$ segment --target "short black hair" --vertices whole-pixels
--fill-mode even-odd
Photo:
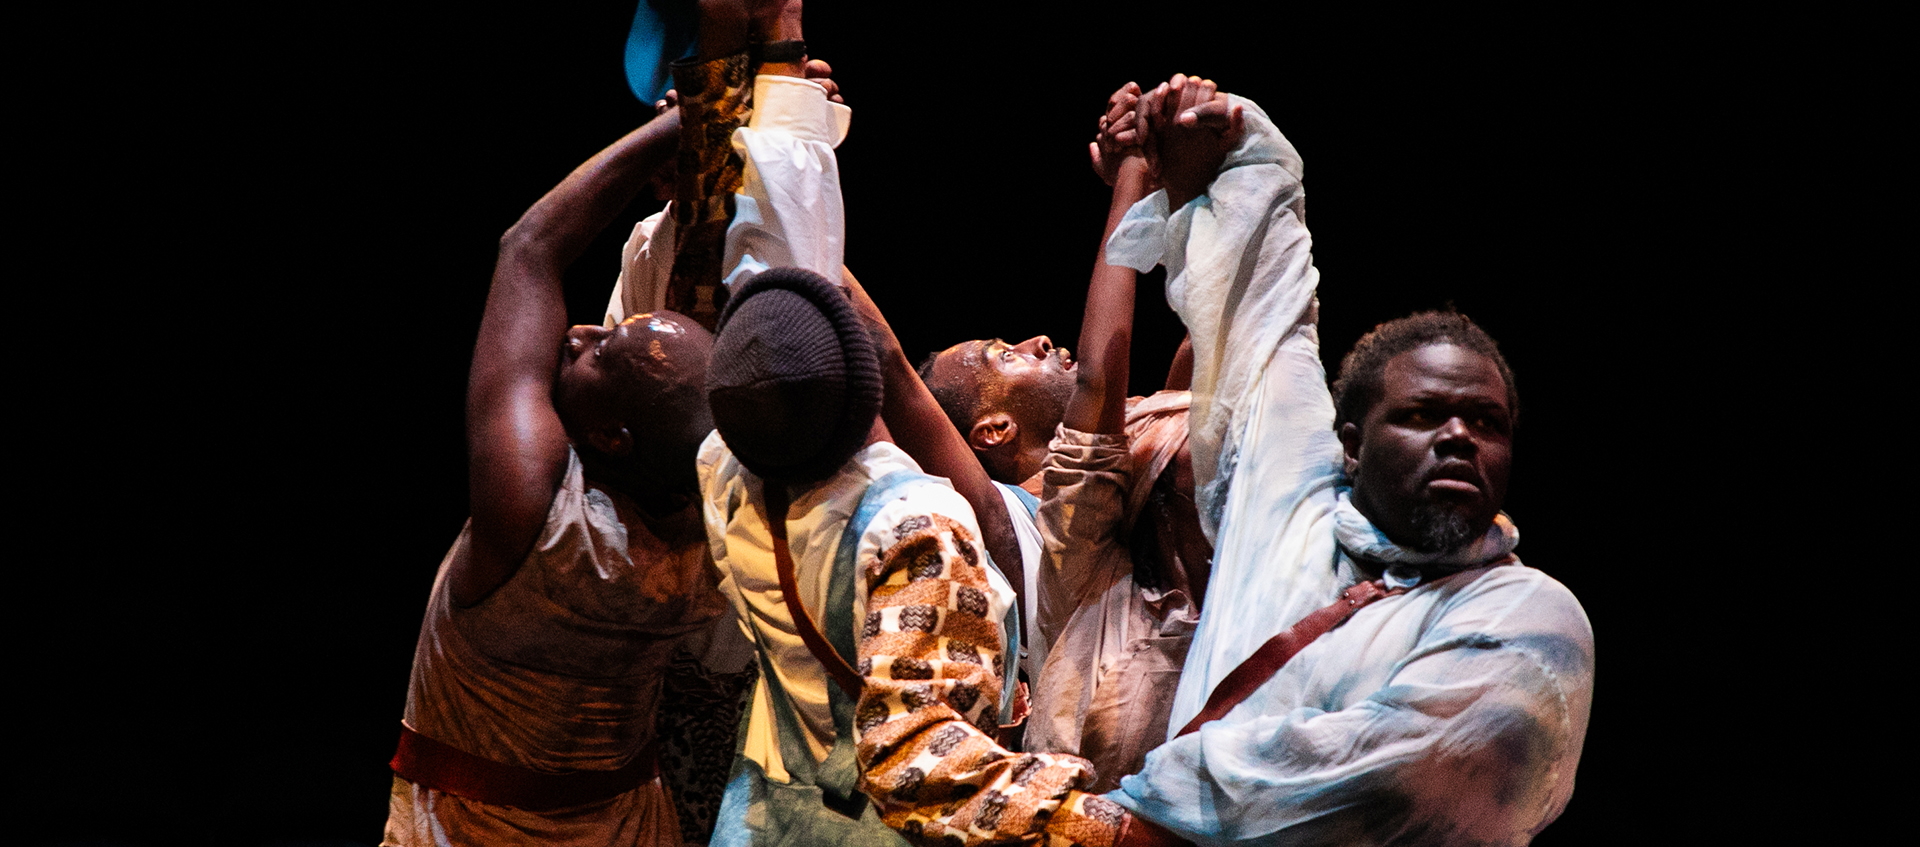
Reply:
[[[1517,425],[1519,409],[1517,389],[1512,371],[1493,338],[1463,313],[1449,309],[1445,311],[1425,311],[1380,324],[1361,338],[1342,360],[1338,377],[1331,386],[1336,412],[1334,423],[1336,431],[1349,421],[1359,425],[1382,395],[1384,369],[1390,360],[1404,352],[1435,344],[1452,344],[1483,355],[1494,363],[1505,384],[1510,422]]]
[[[967,378],[938,384],[931,377],[936,362],[943,351],[935,351],[927,356],[917,368],[919,376],[950,421],[964,438],[968,436],[973,425],[979,417],[983,399],[976,379]]]

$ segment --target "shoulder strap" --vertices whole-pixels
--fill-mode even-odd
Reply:
[[[829,689],[829,703],[836,729],[836,740],[826,759],[804,780],[822,788],[824,804],[851,818],[858,818],[866,800],[858,790],[858,768],[853,740],[853,710],[864,687],[861,677],[844,657],[857,654],[853,642],[852,606],[858,541],[875,514],[908,485],[935,479],[911,471],[898,471],[870,484],[845,529],[836,556],[824,613],[828,635],[824,635],[800,600],[784,520],[789,504],[784,484],[763,481],[763,492],[782,593],[796,629],[809,651],[834,680],[837,690]],[[797,717],[781,701],[775,704],[785,732],[798,739],[802,730]],[[813,763],[797,745],[787,764],[790,776],[799,777],[801,768]],[[778,687],[778,679],[767,666],[762,677],[772,687]]]
[[[801,602],[786,532],[786,515],[790,504],[785,485],[778,481],[763,481],[763,495],[767,511],[767,519],[774,549],[779,583],[785,604],[800,637],[811,653],[848,697],[857,699],[863,687],[862,679],[840,654],[825,640],[810,614]]]
[[[1176,737],[1194,732],[1207,722],[1224,716],[1266,682],[1291,658],[1315,640],[1348,619],[1361,608],[1385,597],[1404,593],[1406,588],[1386,589],[1383,579],[1350,586],[1334,603],[1313,612],[1271,638],[1225,677],[1213,691],[1203,709],[1177,733]]]
[[[935,479],[923,474],[902,470],[872,482],[848,522],[838,549],[825,613],[829,624],[825,635],[800,601],[784,519],[789,505],[785,486],[773,481],[762,484],[781,588],[787,608],[804,643],[848,698],[858,700],[864,682],[845,657],[856,654],[851,616],[856,547],[872,517],[909,484]]]

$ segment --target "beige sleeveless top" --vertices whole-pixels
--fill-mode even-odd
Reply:
[[[405,712],[406,723],[424,735],[494,761],[540,771],[609,770],[624,766],[652,738],[661,678],[680,639],[725,610],[694,506],[655,525],[662,534],[696,539],[672,548],[655,535],[626,498],[586,482],[577,456],[570,450],[567,470],[532,552],[509,581],[473,608],[456,608],[447,588],[447,568],[470,538],[469,525],[441,563],[418,642]],[[657,780],[625,795],[575,808],[536,813],[478,803],[395,779],[386,844],[678,844],[677,824]]]

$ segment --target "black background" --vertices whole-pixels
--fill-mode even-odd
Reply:
[[[498,235],[572,167],[652,114],[626,90],[620,62],[631,4],[575,12],[475,5],[414,13],[354,4],[307,10],[89,12],[20,28],[23,201],[14,356],[24,429],[10,467],[25,508],[11,601],[20,633],[14,825],[29,843],[376,843],[385,814],[388,771],[418,624],[436,564],[466,517],[461,396]],[[1832,127],[1839,107],[1773,49],[1786,30],[1617,9],[1511,13],[1323,11],[1196,2],[1051,8],[815,3],[808,16],[811,53],[832,62],[856,120],[841,153],[850,262],[916,355],[967,338],[1048,336],[1072,348],[1108,195],[1087,167],[1085,147],[1105,96],[1121,83],[1199,72],[1262,104],[1305,157],[1328,366],[1375,322],[1452,302],[1498,338],[1517,372],[1523,406],[1508,510],[1525,534],[1520,554],[1574,589],[1596,629],[1599,682],[1577,793],[1538,845],[1618,843],[1725,806],[1727,775],[1763,757],[1724,740],[1749,707],[1715,698],[1742,649],[1734,632],[1758,606],[1719,598],[1718,584],[1769,580],[1784,563],[1778,527],[1737,445],[1770,410],[1824,408],[1815,374],[1774,365],[1782,316],[1755,317],[1749,305],[1782,283],[1820,290],[1810,266],[1838,254],[1817,195],[1834,177],[1825,159],[1794,154],[1799,138]],[[1151,390],[1180,335],[1154,275],[1141,286],[1134,390]],[[637,205],[569,275],[572,318],[597,322]],[[1793,321],[1820,323],[1824,300],[1789,302]],[[1719,530],[1731,524],[1757,549],[1733,553]]]

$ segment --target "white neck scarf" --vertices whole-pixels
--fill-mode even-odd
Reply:
[[[1416,551],[1395,544],[1351,503],[1351,488],[1343,486],[1336,491],[1337,503],[1334,513],[1336,538],[1340,547],[1351,557],[1388,564],[1386,578],[1391,587],[1399,587],[1393,583],[1415,584],[1420,570],[1450,572],[1485,565],[1508,555],[1519,542],[1518,530],[1505,513],[1498,513],[1488,531],[1477,539],[1452,550],[1432,553]]]

